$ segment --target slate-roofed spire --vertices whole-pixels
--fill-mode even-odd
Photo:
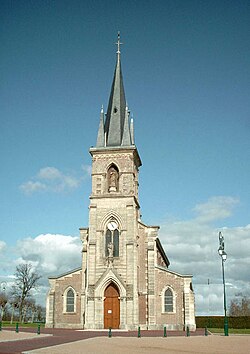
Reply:
[[[123,132],[122,141],[121,145],[123,146],[127,146],[131,145],[131,137],[130,132],[129,117],[129,113],[127,105],[125,111],[125,116]]]
[[[120,41],[120,34],[118,31],[117,50],[117,59],[111,91],[109,101],[108,108],[106,116],[105,123],[101,123],[104,121],[104,118],[100,120],[100,122],[97,140],[97,147],[127,146],[132,146],[131,138],[129,116],[128,108],[126,108],[126,103],[121,66],[120,51],[120,45],[122,44]]]
[[[100,116],[100,120],[98,133],[96,146],[99,147],[103,147],[105,144],[104,127],[104,112],[103,107],[102,105]]]

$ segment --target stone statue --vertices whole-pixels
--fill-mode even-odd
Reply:
[[[118,187],[118,172],[112,167],[109,172],[109,191],[117,191]]]
[[[109,242],[108,247],[108,257],[113,257],[113,243],[111,242]]]

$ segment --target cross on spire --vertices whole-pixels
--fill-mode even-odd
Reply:
[[[117,43],[117,54],[120,54],[120,45],[124,44],[120,42],[120,31],[118,31],[118,39],[116,45]]]

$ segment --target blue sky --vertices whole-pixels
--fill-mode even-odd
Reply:
[[[0,148],[1,154],[0,225],[1,239],[0,244],[1,262],[0,281],[10,280],[17,263],[23,260],[33,262],[46,277],[57,270],[65,271],[80,264],[78,227],[88,226],[88,209],[91,186],[90,171],[91,161],[88,148],[95,145],[101,105],[107,108],[115,62],[117,30],[121,31],[123,75],[127,102],[134,117],[136,142],[143,164],[140,170],[140,199],[142,218],[145,223],[161,225],[160,238],[170,259],[172,270],[193,274],[198,313],[206,312],[205,308],[214,313],[222,313],[220,261],[217,254],[219,229],[223,231],[228,254],[227,269],[229,298],[241,293],[250,294],[248,269],[250,262],[250,190],[249,185],[250,165],[249,161],[250,149],[250,3],[246,1],[63,1],[20,1],[1,1],[1,45],[0,67],[1,83],[1,135]],[[213,293],[211,304],[207,304],[207,292]],[[54,264],[46,252],[49,246],[54,259]],[[210,290],[206,285],[209,277]],[[44,280],[44,292],[47,284]]]

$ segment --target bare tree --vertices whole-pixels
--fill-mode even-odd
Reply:
[[[11,307],[11,324],[12,324],[14,319],[14,315],[19,306],[19,301],[18,299],[12,298],[9,303]]]
[[[38,285],[38,281],[41,277],[40,275],[35,272],[32,271],[32,266],[31,264],[25,263],[26,264],[21,264],[16,267],[15,278],[15,284],[13,288],[13,294],[18,303],[19,311],[19,321],[22,321],[24,313],[25,305],[25,300],[30,296],[31,290],[36,288]]]
[[[35,299],[31,297],[27,298],[26,298],[24,302],[23,320],[24,322],[27,318],[27,315],[33,324],[34,321],[34,317],[36,312],[36,306]]]
[[[0,295],[0,321],[2,321],[4,313],[5,308],[7,303],[8,303],[8,298],[5,292],[1,292]]]
[[[45,307],[40,305],[37,305],[36,308],[36,320],[40,322],[45,321],[46,311]]]
[[[250,299],[245,296],[244,296],[240,299],[236,299],[236,298],[231,301],[230,308],[229,312],[231,316],[250,316]]]

